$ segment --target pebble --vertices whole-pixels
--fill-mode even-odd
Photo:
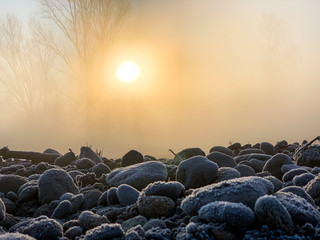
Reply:
[[[224,153],[219,152],[217,151],[213,151],[215,152],[211,152],[205,157],[212,161],[216,163],[219,167],[235,167],[237,164],[233,157]]]
[[[117,190],[117,196],[119,203],[123,206],[131,205],[132,204],[136,202],[139,196],[139,191],[132,187],[126,184],[123,184],[119,186]]]

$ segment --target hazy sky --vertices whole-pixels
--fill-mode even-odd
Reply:
[[[243,144],[267,141],[274,143],[279,140],[286,139],[290,142],[309,140],[319,135],[319,123],[320,111],[318,106],[320,86],[319,82],[320,66],[320,1],[293,0],[281,1],[260,0],[254,1],[193,1],[189,0],[161,1],[150,0],[148,1],[133,1],[133,10],[125,25],[118,41],[118,46],[108,53],[111,58],[106,66],[105,81],[97,87],[103,92],[105,102],[92,110],[99,115],[98,120],[87,129],[83,126],[85,115],[81,111],[80,98],[73,98],[73,92],[77,85],[61,77],[55,83],[57,94],[64,104],[55,107],[53,113],[38,116],[35,126],[29,125],[21,109],[3,88],[0,93],[2,111],[8,113],[0,119],[0,145],[21,149],[42,151],[49,146],[65,153],[70,146],[77,150],[82,145],[91,145],[95,148],[102,149],[106,157],[120,157],[131,149],[136,149],[145,154],[152,154],[158,157],[169,156],[168,148],[178,151],[187,147],[200,147],[207,152],[214,145],[228,145],[229,140],[238,141]],[[0,0],[0,14],[2,18],[6,12],[13,12],[25,22],[28,16],[36,7],[36,1],[28,0]],[[141,74],[138,80],[126,85],[114,78],[117,67],[121,62],[128,60],[134,61],[140,66]],[[67,106],[69,110],[61,110]]]

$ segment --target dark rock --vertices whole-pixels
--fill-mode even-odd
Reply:
[[[108,239],[121,239],[121,238],[124,234],[123,230],[119,224],[111,224],[105,223],[107,224],[102,224],[102,225],[90,230],[91,231],[86,232],[86,234],[84,238],[84,240],[89,240]]]
[[[263,225],[265,224],[274,229],[280,229],[291,234],[293,231],[294,225],[293,227],[293,222],[291,216],[287,210],[276,197],[272,196],[261,196],[256,202],[254,208],[255,213],[259,222]]]
[[[138,200],[137,203],[139,213],[144,216],[148,218],[159,218],[163,216],[168,217],[172,215],[175,211],[175,202],[170,198],[163,196],[150,196],[140,195]]]
[[[297,186],[303,187],[309,183],[309,182],[315,178],[315,175],[311,173],[303,173],[303,174],[296,176],[292,179],[293,184]]]
[[[214,152],[218,152],[228,155],[232,157],[233,155],[233,151],[229,148],[228,148],[221,146],[215,146],[211,148],[209,152],[211,153]]]
[[[75,239],[77,237],[82,235],[82,228],[79,226],[75,226],[70,228],[65,232],[64,236],[68,238],[69,239]]]
[[[96,163],[92,160],[88,158],[79,158],[75,163],[76,167],[79,169],[88,169],[94,166],[95,164]]]
[[[319,174],[320,172],[320,167],[315,167],[311,169],[311,173],[315,175]]]
[[[277,178],[273,176],[267,176],[263,177],[263,178],[269,181],[273,184],[274,188],[274,192],[276,192],[280,190],[283,186],[282,180],[281,182],[278,178]]]
[[[67,153],[62,156],[56,158],[54,162],[54,166],[55,165],[62,167],[70,165],[76,158],[74,153],[70,151],[70,152]]]
[[[6,197],[12,201],[14,202],[18,200],[18,198],[17,194],[11,191],[7,193]]]
[[[146,239],[159,239],[166,240],[171,239],[171,237],[172,233],[170,229],[164,229],[157,227],[155,228],[153,228],[146,231],[145,234]]]
[[[263,172],[259,172],[255,174],[255,176],[262,177],[272,176],[271,175],[269,172],[265,171]]]
[[[5,206],[6,212],[10,214],[14,214],[16,212],[17,208],[16,204],[14,202],[7,198],[2,198],[2,200]],[[0,208],[0,212],[2,211],[1,209],[1,205]],[[0,214],[0,219],[1,217],[1,212]],[[1,201],[1,197],[0,199]]]
[[[296,162],[297,165],[301,166],[316,167],[320,167],[320,146],[318,145],[312,145],[314,146],[310,146],[306,149],[301,151],[297,151],[294,155],[293,157]]]
[[[36,240],[36,239],[30,236],[24,234],[18,233],[5,233],[0,235],[1,239],[2,240]]]
[[[124,206],[130,205],[136,202],[139,196],[139,191],[132,187],[126,184],[123,184],[119,186],[117,190],[117,197],[119,201],[120,204]]]
[[[74,183],[71,177],[65,170],[59,169],[51,169],[44,172],[39,179],[38,183],[39,185],[39,201],[42,203],[49,203],[53,200],[56,200],[60,198],[60,196],[67,192],[74,193],[72,194],[77,194],[79,190],[78,189],[76,185]]]
[[[320,186],[320,175],[318,175],[306,185],[304,187],[305,191],[312,197],[315,202],[316,205],[319,206],[320,206],[320,190],[319,192]]]
[[[190,158],[181,162],[178,167],[177,173],[177,181],[178,181],[183,184],[186,189],[202,187],[212,183],[213,179],[217,176],[218,172],[218,165],[215,163],[202,156],[196,156],[191,158]]]
[[[199,213],[199,217],[209,222],[213,222],[226,223],[233,227],[248,227],[254,224],[255,217],[253,211],[248,207],[240,203],[229,202],[221,201],[216,201],[205,205],[200,208]]]
[[[56,219],[61,219],[65,218],[71,214],[72,210],[72,206],[69,200],[63,200],[63,201],[59,203],[59,204],[54,210],[51,216],[51,218]]]
[[[267,154],[272,155],[276,154],[275,153],[275,149],[273,145],[271,143],[267,142],[262,142],[260,145],[260,149]]]
[[[188,159],[192,157],[200,155],[201,156],[205,156],[205,155],[204,151],[199,148],[187,148],[177,153],[177,156],[175,156],[173,161],[175,165],[179,165],[180,162],[184,160]]]
[[[117,187],[123,184],[127,184],[135,188],[140,191],[149,184],[158,181],[164,181],[167,176],[167,172],[166,168],[163,164],[159,162],[151,161],[152,162],[147,162],[133,165],[126,167],[114,170],[107,175],[106,179],[107,185]]]
[[[46,148],[48,149],[44,149],[46,150],[42,153],[54,154],[58,155],[62,155],[62,154],[55,150],[51,148]]]
[[[254,170],[256,173],[261,172],[262,172],[264,167],[266,163],[266,161],[264,161],[252,158],[252,159],[249,160],[250,165]]]
[[[248,161],[252,159],[256,159],[262,161],[266,161],[268,160],[273,156],[265,154],[251,153],[252,154],[248,154],[240,156],[235,157],[234,160],[238,163],[245,161]]]
[[[285,154],[279,153],[275,155],[270,159],[268,160],[264,166],[263,171],[267,171],[269,172],[274,176],[281,180],[283,175],[283,171],[282,173],[281,168],[284,164],[293,164],[293,162],[290,157]]]
[[[106,216],[101,216],[90,211],[86,210],[87,211],[83,211],[78,218],[78,221],[81,228],[85,231],[96,227],[102,225],[100,224],[109,223],[109,221]]]
[[[296,176],[304,173],[308,173],[308,171],[302,168],[296,168],[298,169],[293,169],[285,173],[282,178],[282,181],[286,182],[290,181]]]
[[[88,158],[90,159],[97,164],[99,163],[103,163],[103,160],[89,147],[83,146],[82,148],[81,146],[80,152],[79,159],[82,158]]]
[[[28,181],[27,178],[16,175],[9,174],[7,175],[0,175],[0,191],[6,194],[11,191],[15,193],[17,193],[20,187]]]
[[[300,197],[305,199],[307,201],[314,207],[316,207],[315,203],[311,196],[305,192],[306,191],[302,188],[297,186],[290,186],[286,187],[280,190],[279,192],[290,192]]]
[[[19,191],[20,192],[18,197],[18,202],[21,203],[29,201],[36,199],[38,199],[38,186],[36,181],[34,184],[24,187],[24,185],[20,188]],[[20,189],[21,189],[21,193],[20,190]]]
[[[123,156],[121,160],[121,163],[122,167],[125,167],[139,163],[140,163],[144,162],[144,158],[142,154],[139,152],[135,150],[131,150]]]
[[[0,197],[0,222],[4,220],[6,216],[6,207],[4,203]]]
[[[241,176],[239,172],[236,169],[228,167],[221,167],[218,169],[218,173],[217,175],[213,181],[212,183],[216,183],[236,178],[240,178]]]
[[[240,173],[241,177],[252,176],[256,175],[255,174],[255,170],[251,167],[246,165],[240,164],[236,166],[235,169]]]
[[[157,195],[158,196],[165,196],[170,198],[175,201],[177,201],[178,198],[182,197],[183,193],[185,189],[183,185],[181,183],[174,181],[170,182],[157,182],[150,184],[144,189],[142,190],[141,194],[145,194],[147,196]]]
[[[219,152],[211,152],[210,154],[205,157],[212,161],[216,163],[219,167],[235,167],[237,164],[233,158],[233,157],[230,156],[226,154]]]
[[[59,200],[61,201],[68,200],[71,204],[72,208],[71,209],[71,213],[73,213],[80,209],[80,208],[84,201],[84,196],[83,194],[79,194],[75,195],[71,193],[66,193],[62,195]]]
[[[139,225],[143,226],[144,225],[147,223],[147,218],[146,218],[143,216],[139,215],[135,217],[127,220],[122,223],[121,225],[122,229],[126,232],[131,228],[136,226]]]
[[[76,176],[76,181],[78,185],[84,187],[86,186],[95,184],[97,180],[95,174],[96,173],[90,172],[85,173],[87,174],[81,175]]]
[[[159,219],[152,219],[150,220],[143,225],[142,225],[144,230],[146,231],[155,227],[159,227],[163,229],[166,229],[167,227],[165,223],[163,223],[165,222]]]
[[[279,149],[283,149],[287,148],[288,144],[289,143],[285,140],[281,140],[283,141],[278,141],[275,146],[275,147]]]
[[[111,188],[107,191],[107,204],[108,206],[115,205],[119,204],[119,201],[117,195],[117,188],[113,187]]]
[[[102,194],[102,192],[98,190],[94,189],[95,190],[90,190],[84,193],[84,199],[80,208],[82,210],[88,210],[94,207],[96,207],[99,199]]]
[[[98,206],[107,206],[108,205],[107,200],[107,193],[109,192],[106,191],[104,192],[103,192],[98,201]]]
[[[189,215],[195,215],[200,208],[205,205],[211,202],[218,201],[225,201],[242,203],[247,206],[253,209],[255,202],[258,198],[267,194],[273,193],[274,188],[272,183],[269,181],[259,177],[244,177],[221,182],[217,184],[212,184],[199,189],[194,190],[192,194],[186,197],[181,203],[181,207],[184,212]]]
[[[254,148],[250,148],[248,149],[244,149],[239,152],[239,156],[250,154],[265,154],[265,152],[259,149]]]
[[[95,174],[97,178],[99,178],[104,174],[106,174],[110,172],[111,171],[109,167],[106,164],[102,163],[98,163],[100,164],[95,164],[97,165],[93,166],[92,170]]]

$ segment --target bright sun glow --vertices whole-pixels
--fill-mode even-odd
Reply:
[[[137,79],[139,75],[140,72],[139,67],[136,63],[127,61],[129,62],[124,62],[118,67],[117,74],[117,78],[122,81],[128,83],[133,81]]]

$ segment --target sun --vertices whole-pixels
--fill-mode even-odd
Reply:
[[[140,71],[139,66],[134,62],[130,61],[126,61],[126,62],[121,63],[117,70],[117,74],[116,75],[118,79],[122,81],[127,83],[131,82],[135,80],[139,77]]]

